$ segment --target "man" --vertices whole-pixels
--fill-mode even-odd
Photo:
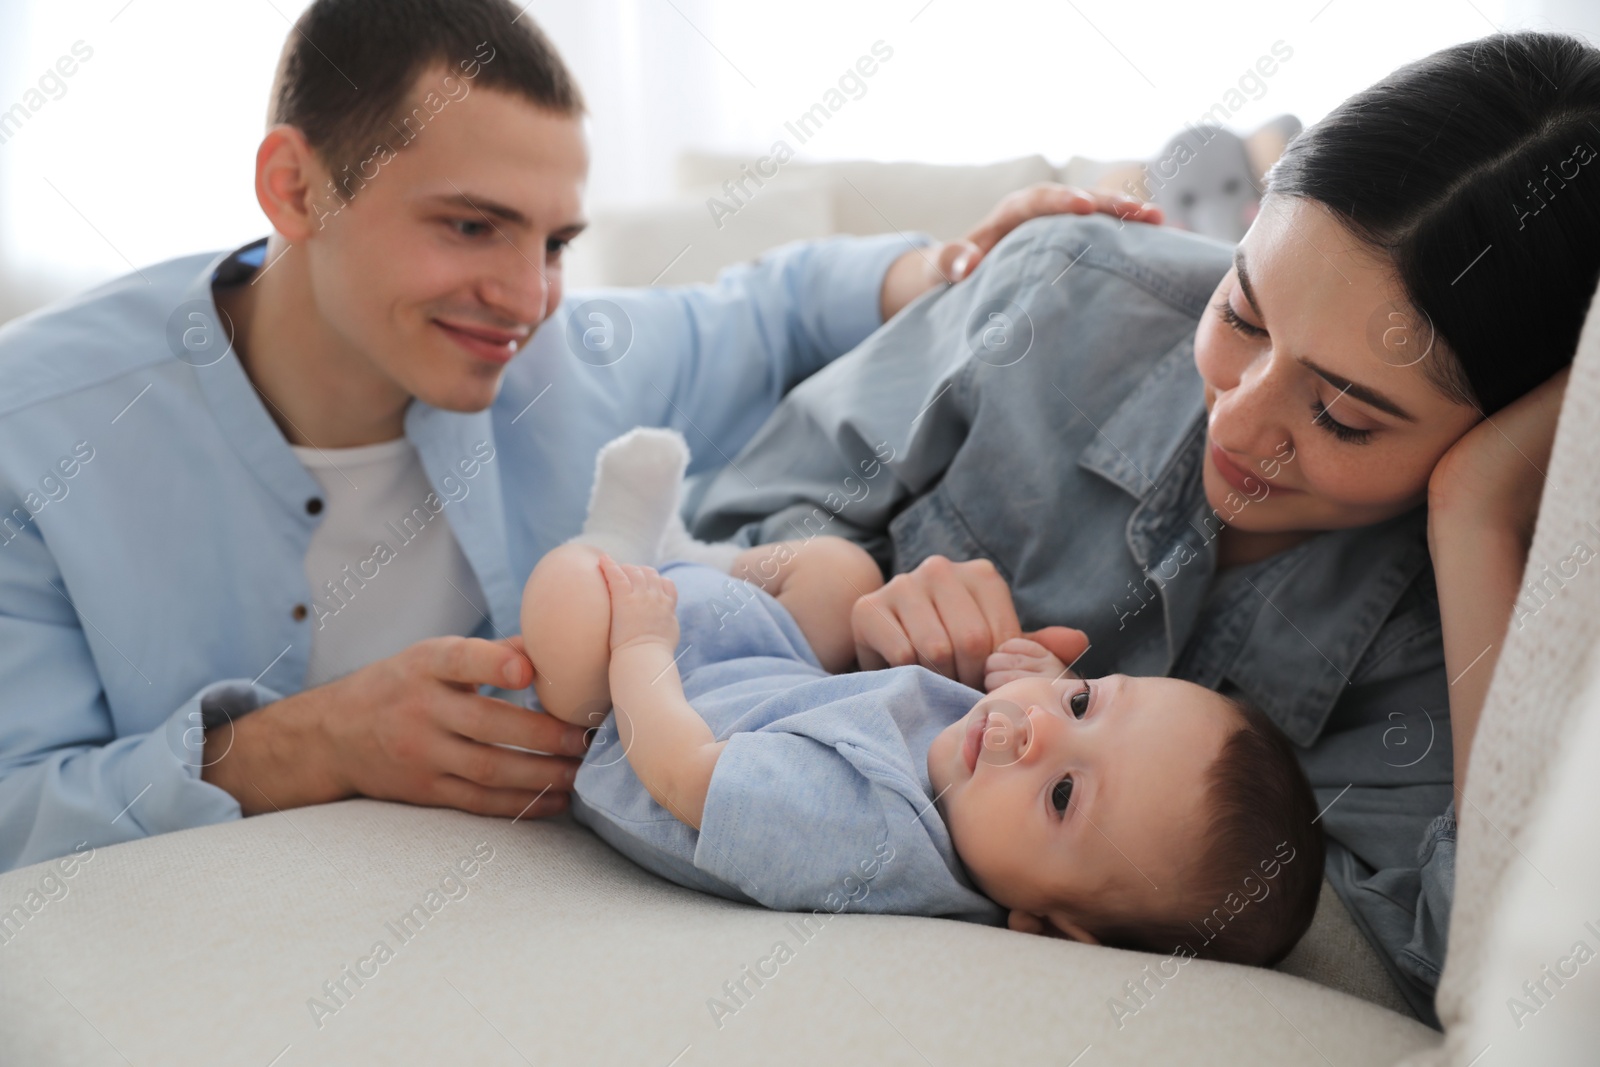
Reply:
[[[1129,203],[1046,187],[1005,203],[965,242],[925,251],[896,237],[790,246],[701,288],[610,293],[562,307],[560,252],[579,231],[587,161],[580,91],[544,36],[506,0],[317,0],[289,34],[273,89],[270,127],[257,152],[256,195],[275,232],[228,254],[190,256],[152,266],[0,330],[0,815],[0,870],[71,851],[273,810],[361,795],[511,817],[563,810],[584,733],[480,689],[524,690],[534,675],[517,636],[519,589],[536,559],[579,530],[597,445],[635,424],[674,425],[693,441],[695,470],[719,465],[748,439],[782,394],[946,275],[958,278],[1023,217],[1063,209],[1152,218]]]

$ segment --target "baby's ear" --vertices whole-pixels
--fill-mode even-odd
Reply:
[[[1014,909],[1008,915],[1007,925],[1009,929],[1019,932],[1038,934],[1092,944],[1099,944],[1098,939],[1091,933],[1079,925],[1062,917],[1041,916]]]

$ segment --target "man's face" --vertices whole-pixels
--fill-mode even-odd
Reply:
[[[343,340],[409,394],[444,410],[477,411],[493,403],[505,365],[561,300],[561,251],[583,226],[581,207],[589,157],[581,118],[544,110],[520,97],[489,89],[469,89],[469,82],[441,67],[422,74],[412,94],[419,103],[430,90],[448,102],[424,124],[410,127],[411,141],[380,166],[377,159],[361,166],[364,188],[351,181],[352,197],[339,213],[326,218],[303,249],[310,258],[311,297],[320,315]],[[324,184],[315,193],[328,212],[340,206]]]

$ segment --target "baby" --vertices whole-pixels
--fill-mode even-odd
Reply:
[[[1312,793],[1289,744],[1261,713],[1189,682],[1159,677],[1080,679],[1035,641],[1016,637],[990,656],[988,695],[919,666],[850,673],[855,651],[849,616],[857,599],[884,584],[872,557],[851,542],[827,536],[742,549],[691,541],[676,514],[688,448],[673,431],[636,430],[601,450],[585,533],[543,557],[528,579],[523,602],[523,636],[542,707],[565,721],[599,728],[574,784],[573,815],[638,864],[682,885],[781,910],[879,912],[951,917],[1102,944],[1259,964],[1274,964],[1292,948],[1311,920],[1322,878],[1323,850]]]

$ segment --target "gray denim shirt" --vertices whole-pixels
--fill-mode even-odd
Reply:
[[[821,534],[845,536],[867,547],[889,574],[909,571],[930,555],[991,560],[1010,584],[1024,629],[1059,624],[1085,629],[1093,644],[1078,666],[1087,677],[1116,672],[1185,678],[1258,704],[1297,746],[1317,795],[1328,840],[1327,876],[1421,1018],[1437,1026],[1432,1001],[1444,957],[1453,875],[1452,747],[1439,615],[1422,508],[1373,526],[1326,532],[1257,563],[1217,571],[1215,538],[1223,520],[1207,503],[1201,480],[1205,435],[1203,392],[1192,354],[1197,320],[1231,260],[1232,247],[1183,232],[1093,216],[1030,221],[997,246],[969,281],[922,297],[853,351],[795,388],[751,442],[701,489],[691,527],[697,536],[756,543]]]

